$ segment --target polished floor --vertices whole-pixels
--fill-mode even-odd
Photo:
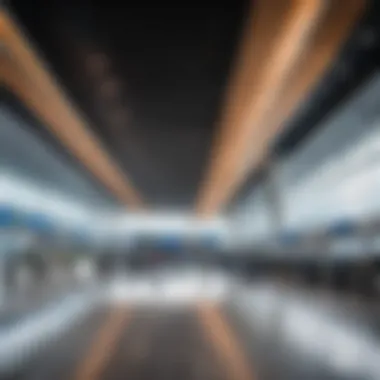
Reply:
[[[211,306],[160,308],[119,306],[104,310],[95,311],[83,321],[75,326],[63,337],[51,342],[42,349],[38,357],[27,363],[9,378],[14,380],[77,379],[124,379],[137,380],[160,379],[177,379],[190,380],[207,379],[211,380],[248,379],[255,378],[249,362],[243,357],[244,353],[235,341],[225,319],[216,307]]]
[[[3,375],[4,380],[102,380],[109,379],[148,380],[152,379],[181,380],[309,380],[373,380],[377,378],[348,371],[337,370],[310,355],[304,355],[293,348],[290,342],[280,341],[275,331],[276,321],[271,321],[270,334],[264,332],[264,325],[257,325],[256,329],[249,326],[234,305],[230,306],[200,302],[195,304],[156,306],[131,305],[124,303],[98,307],[72,326],[66,333],[44,344],[29,361],[19,359],[22,364],[11,374]]]

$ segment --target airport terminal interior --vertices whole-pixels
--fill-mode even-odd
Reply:
[[[380,380],[380,0],[232,0],[193,2],[124,2],[80,0],[0,0],[0,380]]]

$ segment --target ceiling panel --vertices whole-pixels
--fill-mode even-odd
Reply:
[[[166,5],[161,3],[151,6],[136,4],[105,7],[106,1],[95,6],[92,2],[82,0],[74,3],[63,1],[36,1],[29,5],[17,0],[9,3],[13,10],[67,90],[92,123],[95,131],[129,175],[150,205],[186,208],[192,206],[209,154],[209,148],[219,113],[225,86],[239,36],[247,2],[243,0],[217,3]]]

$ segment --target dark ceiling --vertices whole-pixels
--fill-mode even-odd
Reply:
[[[247,12],[248,0],[231,0],[222,2],[184,3],[169,6],[158,2],[153,6],[144,3],[116,5],[103,1],[94,2],[81,0],[75,2],[39,0],[29,2],[14,0],[8,4],[68,93],[86,116],[95,132],[135,184],[149,206],[192,208],[209,156],[210,148],[222,105],[225,88]],[[290,154],[318,128],[333,109],[343,102],[379,67],[380,20],[380,1],[368,1],[367,11],[329,71],[287,124],[273,146],[274,156],[280,158]],[[265,170],[249,176],[230,204],[232,210],[237,203],[241,204],[265,176]]]
[[[246,0],[204,3],[198,6],[193,2],[167,6],[159,2],[154,6],[148,6],[143,2],[133,5],[110,5],[107,1],[95,2],[81,0],[76,2],[39,0],[31,2],[17,0],[10,2],[10,6],[31,38],[72,98],[90,121],[93,129],[135,184],[150,206],[192,207],[209,155],[210,147],[222,103],[224,91],[246,13]]]

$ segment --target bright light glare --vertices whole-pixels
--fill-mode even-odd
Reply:
[[[65,198],[53,191],[46,188],[39,187],[32,183],[24,179],[19,178],[7,172],[2,172],[0,175],[0,204],[7,204],[19,209],[20,211],[35,212],[46,214],[54,218],[63,223],[82,222],[87,222],[91,220],[91,215],[83,206],[71,200]]]
[[[337,218],[346,217],[363,218],[380,211],[380,203],[377,195],[380,191],[380,162],[376,160],[380,153],[380,130],[377,128],[334,159],[328,161],[301,183],[290,187],[285,192],[285,210],[286,224],[291,228],[296,228],[317,225],[323,225]]]
[[[229,280],[221,274],[215,273],[203,273],[197,270],[189,271],[178,270],[171,272],[151,272],[143,276],[124,278],[120,278],[112,282],[109,287],[106,297],[112,302],[122,302],[145,303],[158,305],[192,303],[202,299],[217,300],[221,300],[227,295],[230,284]]]

